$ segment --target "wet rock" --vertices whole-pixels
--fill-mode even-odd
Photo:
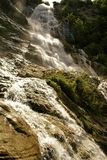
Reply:
[[[37,112],[44,113],[49,113],[50,111],[50,106],[48,102],[44,97],[39,94],[38,95],[36,94],[33,95],[32,93],[32,97],[30,93],[28,93],[27,96],[28,100],[27,101],[29,105],[32,109],[33,110]]]
[[[9,106],[7,106],[0,102],[0,110],[2,110],[2,111],[0,115],[0,152],[0,159],[13,159],[17,160],[21,159],[25,160],[29,159],[30,160],[40,160],[40,152],[39,148],[38,139],[36,135],[34,135],[32,131],[26,122],[21,118],[17,117],[17,115],[15,116],[16,112],[10,109],[9,110]]]
[[[21,68],[18,70],[18,76],[23,77],[35,77],[42,78],[44,74],[44,72],[47,70],[42,67],[36,65],[30,64],[26,64],[28,65],[25,65]]]
[[[43,160],[57,160],[56,153],[55,154],[55,149],[48,145],[47,146],[45,149],[45,152],[43,156]]]
[[[57,133],[55,133],[54,136],[58,141],[63,142],[65,141],[64,136]]]
[[[0,93],[0,98],[4,98],[4,93]]]

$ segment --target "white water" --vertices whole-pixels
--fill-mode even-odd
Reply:
[[[35,134],[37,134],[39,140],[41,152],[43,159],[44,160],[72,160],[78,160],[82,159],[82,152],[89,155],[89,159],[92,160],[106,160],[106,158],[104,154],[97,145],[94,141],[93,139],[89,138],[87,134],[85,132],[68,113],[65,106],[59,101],[57,101],[58,98],[56,92],[50,87],[46,84],[45,80],[43,80],[36,78],[16,78],[13,84],[12,85],[5,94],[5,101],[4,103],[16,111],[17,116],[21,116],[27,123]],[[41,114],[34,111],[30,108],[27,102],[27,91],[29,91],[32,96],[33,91],[34,93],[38,93],[41,97],[41,99],[44,98],[49,102],[50,108],[49,108],[51,113],[57,113],[57,115],[60,115],[60,119],[56,119],[55,121],[51,115],[45,114]],[[71,136],[74,140],[72,141],[76,141],[78,147],[78,151],[79,152],[75,153],[68,139],[69,136]],[[67,130],[73,134],[68,136],[66,136],[64,132],[57,125],[59,122],[64,125],[69,129]],[[65,142],[61,142],[56,138],[54,136],[56,133],[62,137],[63,137],[64,141]],[[47,150],[51,150],[51,157]],[[53,123],[54,120],[56,123]]]
[[[102,94],[107,101],[107,81],[102,81],[98,87],[98,89]]]
[[[32,27],[32,29],[30,33],[31,35],[31,42],[29,46],[33,46],[34,52],[31,54],[35,55],[35,62],[37,58],[43,66],[51,68],[56,68],[62,70],[62,69],[67,70],[76,70],[80,71],[82,70],[79,66],[75,64],[71,56],[66,54],[64,50],[63,44],[58,39],[51,36],[51,32],[55,32],[55,28],[58,28],[59,25],[58,22],[54,16],[53,11],[53,10],[51,7],[44,4],[41,4],[37,6],[34,11],[30,18],[28,20],[30,24]]]
[[[106,160],[106,157],[98,145],[94,141],[93,139],[89,137],[83,129],[79,126],[74,118],[67,112],[66,108],[62,102],[58,98],[56,92],[52,88],[47,85],[45,80],[43,80],[36,78],[21,78],[17,77],[17,72],[13,61],[5,58],[1,60],[2,65],[0,69],[0,75],[3,76],[5,81],[5,77],[9,77],[8,81],[9,85],[7,89],[9,89],[5,93],[5,99],[0,101],[8,106],[12,110],[13,116],[15,113],[17,117],[22,117],[24,121],[26,121],[29,125],[34,134],[38,136],[42,158],[44,160],[84,160],[83,153],[89,156],[88,160]],[[49,32],[56,27],[58,24],[56,20],[53,15],[51,8],[46,6],[42,4],[36,8],[32,16],[29,20],[33,28],[33,32],[31,32],[32,40],[30,45],[34,46],[35,50],[34,54],[37,54],[41,60],[43,66],[50,67],[67,70],[71,69],[75,70],[80,69],[73,61],[72,57],[66,54],[61,43],[58,39],[52,37]],[[35,94],[38,93],[39,97],[47,100],[50,107],[50,114],[39,113],[31,109],[28,103],[27,91],[31,94],[31,95],[35,93],[34,97],[38,96]],[[77,144],[77,152],[74,151],[72,146],[70,142],[70,139]],[[53,135],[57,134],[65,140],[61,142]],[[67,128],[67,132],[71,132],[69,134],[65,134],[64,130],[59,125],[65,126],[63,128]],[[53,25],[50,27],[50,21],[52,20]],[[6,117],[10,117],[9,113],[7,113]],[[46,17],[47,23],[43,22]],[[52,155],[48,152],[49,149]],[[47,14],[49,15],[47,20]]]
[[[53,2],[57,2],[60,3],[62,1],[60,0],[41,0],[44,2],[48,2],[49,3],[52,8],[53,6]]]
[[[4,100],[0,100],[2,103],[7,105],[11,111],[12,113],[11,117],[10,116],[8,112],[6,116],[7,117],[14,118],[14,116],[12,117],[12,115],[19,117],[23,118],[23,120],[27,122],[34,133],[34,134],[38,136],[39,143],[42,157],[43,160],[82,160],[83,158],[82,159],[83,154],[85,154],[89,156],[89,160],[106,160],[106,157],[99,147],[94,141],[92,138],[89,138],[85,131],[79,126],[74,118],[69,114],[64,105],[58,98],[56,93],[51,87],[47,85],[46,81],[36,78],[21,78],[16,76],[17,74],[17,69],[15,69],[15,65],[13,61],[6,58],[0,60],[1,64],[0,76],[3,78],[3,84],[4,82],[7,86],[8,84],[7,91],[5,93]],[[29,105],[27,95],[28,91],[32,98],[36,97],[35,98],[39,96],[41,100],[44,99],[48,102],[50,112],[46,114],[42,113],[39,113],[31,109]],[[73,140],[72,141],[76,143],[77,147],[77,152],[74,151],[70,141],[71,138]],[[63,137],[63,142],[60,141],[53,135],[57,135],[56,134],[60,136],[58,137]],[[66,134],[63,130],[64,129],[66,130]],[[63,128],[63,129],[60,127],[62,124]],[[34,97],[31,96],[34,94]]]

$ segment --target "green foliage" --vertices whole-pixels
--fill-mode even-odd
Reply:
[[[56,91],[56,92],[60,94],[61,89],[60,88],[57,84],[56,82],[55,84],[55,82],[51,80],[47,80],[47,84],[54,88]]]
[[[95,43],[91,43],[84,48],[85,52],[89,52],[90,53],[90,57],[91,55],[92,57],[98,55],[99,53],[100,55],[102,51],[100,45]]]
[[[94,3],[100,10],[102,14],[107,15],[107,1],[105,0],[95,0]]]
[[[98,54],[96,57],[96,61],[104,65],[106,65],[107,63],[107,55],[102,54]]]
[[[62,91],[61,90],[75,103],[82,107],[92,111],[95,112],[95,111],[100,112],[102,109],[105,102],[100,100],[103,99],[102,95],[98,92],[97,88],[97,84],[91,82],[93,80],[86,75],[75,76],[74,78],[73,74],[67,75],[69,74],[65,73],[60,72],[54,75],[49,76],[49,79],[48,84],[49,84],[58,92]]]
[[[103,94],[99,93],[97,89],[99,82],[98,80],[94,78],[90,78],[88,75],[84,74],[70,73],[66,73],[59,71],[59,72],[46,73],[45,77],[47,79],[47,83],[55,89],[59,96],[62,100],[65,105],[72,111],[73,111],[82,123],[85,129],[88,133],[92,135],[96,142],[97,142],[100,144],[104,151],[106,151],[107,144],[106,143],[107,139],[105,135],[106,135],[106,123],[105,123],[107,114],[106,116],[107,105],[106,101],[102,95]]]
[[[72,52],[73,52],[73,48],[72,47],[68,42],[63,40],[62,42],[64,46],[65,51],[69,53]]]
[[[74,0],[63,0],[59,6],[57,8],[57,13],[61,12],[57,18],[63,23],[63,22],[69,24],[69,28],[72,33],[74,37],[75,41],[73,42],[77,48],[81,48],[85,50],[91,60],[97,60],[98,63],[102,63],[104,62],[105,67],[107,67],[107,60],[106,62],[101,58],[96,59],[97,55],[104,55],[106,60],[107,50],[107,1],[105,0],[96,0],[93,2],[86,0],[88,1]],[[66,40],[71,46],[72,42],[67,38],[66,39]]]

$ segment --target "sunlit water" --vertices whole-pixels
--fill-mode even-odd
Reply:
[[[55,31],[55,28],[58,28],[58,22],[54,16],[52,9],[50,6],[43,4],[41,4],[37,6],[34,11],[30,18],[28,20],[29,22],[32,27],[32,29],[30,33],[31,35],[31,42],[29,46],[33,46],[34,50],[35,58],[35,62],[37,57],[38,60],[42,65],[50,68],[54,68],[68,70],[82,70],[79,66],[75,64],[71,56],[66,54],[64,50],[63,44],[58,39],[51,36],[51,32]]]
[[[82,159],[82,155],[83,156],[81,152],[88,154],[90,160],[106,160],[106,158],[104,154],[94,141],[93,139],[89,138],[85,131],[77,124],[75,119],[69,115],[63,103],[59,101],[56,93],[51,87],[46,84],[45,80],[43,80],[36,78],[16,78],[12,85],[8,88],[8,90],[5,94],[5,101],[4,103],[9,106],[16,111],[17,115],[17,116],[21,116],[29,125],[32,131],[36,134],[37,134],[39,140],[40,148],[43,160],[72,160],[78,160]],[[53,123],[53,119],[51,115],[45,114],[43,113],[41,114],[37,112],[32,110],[28,103],[27,92],[28,90],[32,96],[33,91],[34,93],[38,93],[41,97],[42,100],[43,96],[48,102],[50,107],[50,112],[60,117],[58,121],[59,121],[67,127],[69,131],[72,131],[73,135],[70,136],[76,141],[78,148],[79,148],[77,153],[73,150],[72,146],[63,131],[57,125],[59,122],[56,121],[56,125],[54,124]],[[56,133],[62,137],[63,137],[64,141],[60,142],[57,138],[53,137],[54,133]],[[50,120],[48,119],[50,116]]]
[[[53,2],[57,2],[60,3],[62,1],[60,0],[41,0],[44,2],[48,2],[49,3],[52,8],[53,6]]]
[[[34,134],[38,136],[41,154],[42,155],[41,159],[46,160],[85,160],[83,159],[92,160],[107,160],[105,155],[100,148],[88,134],[77,124],[76,120],[71,113],[61,101],[58,97],[56,92],[49,86],[47,85],[46,81],[36,78],[21,78],[17,76],[17,68],[14,61],[20,61],[23,63],[23,56],[17,55],[15,60],[12,60],[5,57],[5,58],[0,59],[0,84],[4,84],[7,90],[5,90],[4,99],[1,99],[0,101],[8,106],[11,111],[12,108],[13,116],[15,113],[17,117],[22,117],[24,121],[26,121],[29,125]],[[47,67],[68,70],[81,70],[81,67],[75,64],[71,56],[66,54],[63,47],[62,43],[58,39],[51,36],[50,32],[56,28],[54,27],[58,27],[58,23],[56,19],[55,19],[53,15],[52,8],[43,4],[42,4],[35,8],[34,12],[29,20],[33,30],[30,31],[31,37],[31,42],[28,47],[33,46],[34,49],[33,54],[37,54],[38,60],[42,62],[40,64]],[[38,113],[36,110],[34,111],[29,104],[28,100],[27,91],[30,95],[34,94],[34,97],[38,96],[44,99],[48,102],[49,108],[49,113]],[[98,87],[106,98],[107,97],[105,87],[105,83]],[[59,123],[67,128],[71,134],[65,134],[63,130],[58,125]],[[75,140],[77,147],[77,151],[74,151],[73,146],[70,142],[70,138],[74,142]],[[54,135],[56,134],[59,135],[63,141],[59,141]],[[9,113],[7,113],[6,117],[10,117]],[[24,52],[28,51],[23,48]]]

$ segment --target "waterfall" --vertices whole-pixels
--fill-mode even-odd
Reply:
[[[38,137],[41,153],[42,159],[45,160],[77,160],[84,159],[84,157],[88,157],[89,160],[106,160],[106,158],[104,154],[99,147],[94,141],[93,139],[89,137],[86,133],[77,123],[74,117],[73,118],[67,110],[65,105],[60,101],[59,101],[56,93],[51,87],[47,85],[46,81],[38,78],[20,78],[16,77],[11,85],[5,94],[5,100],[2,104],[9,106],[10,109],[15,110],[16,114],[24,119],[29,125],[31,129]],[[36,108],[32,110],[32,107],[29,102],[29,99],[35,98],[35,102],[37,102],[39,98],[40,96],[40,103],[45,100],[45,104],[44,105],[48,106],[47,113],[49,114],[40,113],[36,112]],[[77,146],[77,151],[75,151],[71,144],[70,144],[72,140]],[[7,117],[9,117],[9,113],[7,113]]]
[[[41,0],[44,2],[48,2],[49,3],[52,8],[53,6],[53,2],[57,2],[60,3],[62,1],[60,0]]]
[[[43,4],[41,4],[37,6],[29,19],[28,18],[29,23],[32,27],[32,29],[30,33],[31,37],[31,41],[29,47],[30,48],[32,48],[33,46],[34,51],[33,53],[29,53],[30,55],[29,57],[33,56],[33,61],[34,61],[46,67],[50,68],[54,68],[62,70],[76,70],[80,71],[82,70],[79,66],[74,63],[73,58],[69,55],[65,53],[63,45],[59,40],[60,39],[54,38],[51,34],[51,32],[54,32],[56,28],[58,28],[59,25],[58,22],[54,16],[53,12],[53,8],[50,7],[50,6]],[[35,61],[34,59],[35,57]]]
[[[54,89],[48,85],[46,81],[42,76],[39,78],[34,78],[31,74],[29,77],[29,74],[24,76],[19,75],[18,73],[25,69],[22,69],[27,66],[26,70],[31,67],[34,73],[36,64],[41,65],[37,68],[37,72],[39,72],[39,68],[43,68],[44,70],[49,68],[50,69],[54,68],[60,70],[71,71],[71,70],[80,72],[84,70],[77,63],[76,65],[71,55],[65,53],[64,47],[60,40],[52,36],[51,32],[52,33],[56,32],[56,28],[58,28],[59,24],[55,17],[54,17],[52,5],[40,4],[34,10],[31,16],[28,20],[31,27],[29,32],[31,37],[30,42],[23,41],[21,45],[15,46],[15,49],[11,53],[4,54],[3,50],[0,59],[0,116],[4,118],[4,131],[7,124],[10,128],[6,132],[10,131],[13,127],[12,133],[13,131],[16,136],[16,134],[23,137],[23,142],[25,137],[29,138],[29,134],[24,134],[24,129],[17,128],[17,125],[13,126],[8,120],[9,119],[14,121],[16,125],[19,117],[19,122],[23,127],[23,122],[28,125],[29,131],[33,134],[34,138],[38,138],[37,144],[40,151],[41,160],[103,160],[107,160],[106,156],[102,150],[99,146],[89,134],[84,130],[82,125],[75,113],[68,109],[58,96]],[[98,88],[100,92],[104,95],[105,99],[107,99],[107,82],[102,82]],[[9,159],[7,154],[8,150],[3,145],[3,151],[7,151],[2,153],[2,146],[0,150],[1,156],[5,156]],[[24,158],[21,159],[27,159],[25,154],[29,151],[29,147],[24,153],[23,146],[21,146],[21,149],[16,155],[22,151]],[[80,65],[84,61],[85,66],[87,65],[86,60],[82,53]],[[4,140],[3,144],[7,145],[9,137],[5,140],[5,136],[8,135],[3,133]],[[10,38],[9,44],[13,49],[13,44]],[[11,36],[17,41],[17,34]],[[34,160],[37,154],[32,155]],[[15,143],[19,144],[16,137]],[[12,159],[18,159],[19,155]],[[1,134],[2,126],[0,129],[0,136]],[[1,142],[3,141],[1,136],[0,138]],[[16,145],[14,150],[17,151]],[[8,147],[11,147],[10,142]],[[12,158],[10,152],[10,158]],[[30,156],[29,160],[32,159]],[[7,39],[3,39],[4,41]]]
[[[103,81],[99,84],[98,89],[102,94],[107,101],[107,81],[103,80],[105,81]]]

